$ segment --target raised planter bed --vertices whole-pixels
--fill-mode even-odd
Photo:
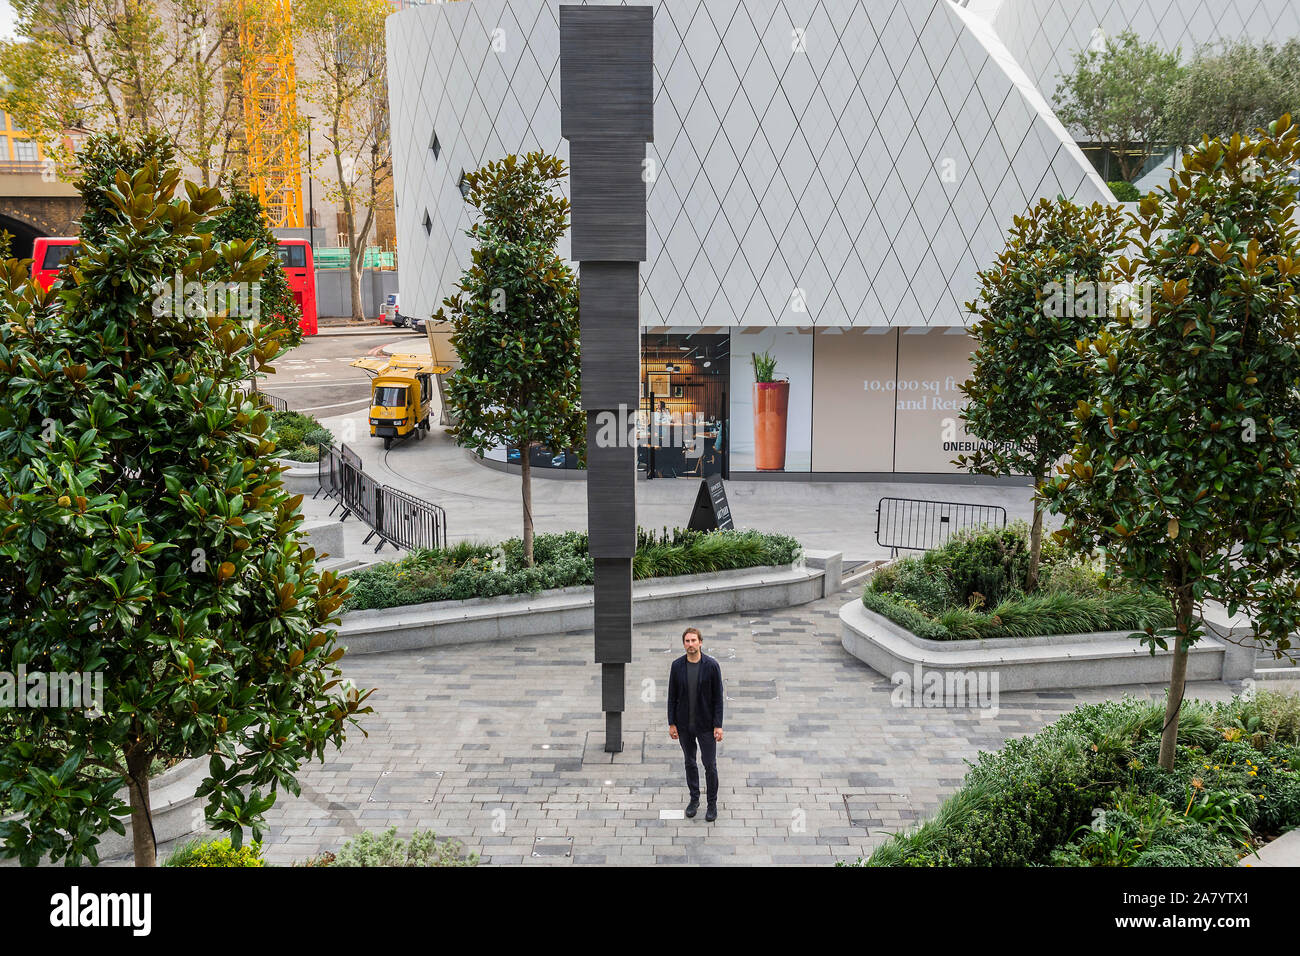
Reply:
[[[544,591],[536,594],[453,601],[345,613],[339,631],[339,642],[352,654],[367,654],[553,634],[593,628],[593,588],[586,586]],[[838,589],[838,554],[831,562],[834,577],[828,581],[827,570],[800,563],[784,567],[765,567],[640,581],[633,584],[634,622],[638,625],[727,613],[746,612],[794,606],[814,601]]]
[[[927,671],[998,674],[998,691],[1065,689],[1168,682],[1171,651],[1159,651],[1154,655],[1126,631],[1037,637],[947,641],[925,640],[855,600],[841,607],[842,646],[852,655],[886,677],[902,672],[910,676],[917,665]],[[1242,655],[1229,654],[1224,643],[1206,636],[1189,653],[1187,680],[1240,680],[1253,675],[1253,669]]]
[[[181,762],[150,780],[151,814],[153,829],[159,846],[198,832],[206,827],[204,812],[205,800],[194,795],[206,775],[208,762],[205,757]],[[124,818],[125,834],[120,835],[110,830],[100,836],[97,848],[101,862],[133,855],[133,831],[130,816]],[[12,866],[19,865],[16,859],[5,859],[1,865]]]
[[[288,466],[288,470],[281,473],[281,478],[286,489],[294,494],[302,494],[310,496],[316,492],[319,486],[319,471],[317,462],[298,462],[287,459],[280,458],[275,460],[281,465]]]

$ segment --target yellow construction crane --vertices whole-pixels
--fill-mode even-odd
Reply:
[[[295,228],[304,226],[294,54],[291,30],[291,0],[239,0],[240,47],[243,57],[242,80],[244,119],[248,161],[249,190],[260,199],[273,228]]]

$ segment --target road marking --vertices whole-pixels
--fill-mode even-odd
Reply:
[[[357,406],[358,408],[369,407],[370,402],[369,397],[365,399],[359,399],[341,403],[330,404],[319,406],[310,406],[303,409],[299,409],[299,411],[314,411],[340,407],[349,406]]]
[[[336,387],[369,387],[369,381],[344,382],[340,381],[321,383],[300,384],[296,383],[277,384],[273,379],[263,379],[261,384],[270,386],[270,390],[277,391],[291,389],[325,388]]]

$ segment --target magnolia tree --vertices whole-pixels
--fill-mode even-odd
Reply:
[[[562,160],[533,151],[522,158],[511,155],[466,175],[467,199],[482,214],[467,233],[476,242],[470,268],[463,274],[456,294],[446,299],[434,319],[453,323],[452,343],[462,364],[449,380],[448,402],[457,423],[452,433],[459,444],[481,453],[502,444],[521,451],[524,556],[530,566],[533,561],[530,448],[539,444],[554,450],[583,448],[585,424],[580,405],[580,341],[577,282],[571,269],[559,257],[555,246],[568,227],[569,202],[552,191],[566,174]]]
[[[1249,614],[1263,643],[1284,651],[1300,621],[1300,319],[1300,238],[1295,222],[1298,188],[1289,178],[1300,160],[1300,137],[1287,116],[1253,139],[1206,140],[1187,156],[1168,186],[1143,200],[1134,224],[1135,255],[1120,260],[1119,271],[1131,281],[1153,284],[1152,315],[1122,318],[1085,343],[1092,395],[1077,408],[1076,446],[1045,490],[1052,509],[1065,516],[1059,539],[1077,551],[1106,550],[1109,573],[1168,596],[1175,617],[1173,628],[1147,631],[1143,642],[1173,650],[1167,712],[1160,752],[1161,767],[1172,768],[1190,648],[1202,634],[1200,606],[1210,600]]]
[[[280,338],[282,347],[292,348],[302,343],[301,311],[278,257],[274,255],[269,258],[259,278],[260,290],[258,316],[273,330],[283,329],[287,334]],[[241,186],[230,187],[226,202],[229,208],[212,222],[212,234],[214,242],[227,242],[233,240],[254,240],[259,248],[273,251],[278,248],[278,242],[267,220],[260,199]]]
[[[240,843],[245,826],[257,833],[280,788],[296,793],[298,765],[341,743],[368,695],[341,684],[334,629],[347,582],[317,571],[313,550],[301,546],[299,501],[282,487],[267,415],[239,389],[251,360],[270,362],[288,331],[245,319],[224,306],[197,314],[155,309],[155,283],[179,273],[185,281],[256,282],[273,253],[251,239],[217,244],[201,228],[223,209],[219,191],[182,182],[166,140],[148,139],[137,146],[107,136],[83,158],[81,190],[87,209],[79,256],[47,293],[28,280],[23,264],[10,260],[0,274],[0,672],[93,675],[73,696],[26,695],[20,708],[0,708],[0,798],[12,816],[0,823],[3,850],[24,862],[97,860],[97,838],[130,813],[136,865],[156,863],[150,796],[150,769],[186,758],[206,758],[208,774],[196,792],[206,799],[207,822]]]
[[[975,473],[1000,476],[1029,475],[1038,490],[1073,444],[1072,411],[1087,394],[1088,384],[1076,345],[1100,328],[1110,310],[1132,308],[1132,299],[1117,279],[1113,263],[1126,242],[1122,210],[1098,204],[1082,208],[1060,197],[1055,201],[1043,199],[1024,216],[1015,218],[1004,250],[993,267],[979,273],[979,298],[966,307],[980,319],[970,330],[976,344],[971,358],[973,377],[961,387],[968,400],[961,415],[967,430],[985,444],[971,456],[959,456],[955,463]],[[1036,588],[1040,563],[1045,502],[1035,493],[1027,585]]]

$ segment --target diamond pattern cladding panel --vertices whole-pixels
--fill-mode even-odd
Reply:
[[[641,321],[647,325],[696,326],[800,325],[953,326],[967,321],[960,304],[974,296],[975,270],[996,257],[1004,229],[1030,200],[1063,191],[1081,201],[1110,199],[1077,150],[1069,147],[1013,78],[1012,53],[979,37],[948,0],[675,0],[655,5],[655,141],[646,148],[655,174],[648,191],[648,258],[642,271]],[[467,0],[409,8],[387,18],[404,308],[431,316],[469,262],[471,212],[456,190],[460,173],[511,151],[548,150],[568,159],[567,145],[559,136],[558,0]],[[1004,0],[991,25],[1032,79],[1041,80],[1098,21],[1115,30],[1140,22],[1141,0]],[[1178,39],[1229,28],[1235,15],[1243,31],[1298,33],[1293,1],[1224,0],[1232,10],[1150,18]],[[427,147],[435,128],[443,150],[437,159]]]

